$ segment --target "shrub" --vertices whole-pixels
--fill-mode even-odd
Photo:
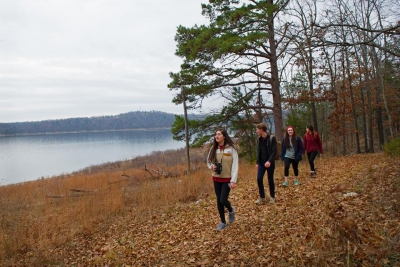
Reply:
[[[400,137],[396,137],[398,138],[393,139],[390,141],[385,143],[384,146],[384,153],[389,156],[397,157],[400,156]]]

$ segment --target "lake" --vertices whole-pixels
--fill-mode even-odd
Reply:
[[[129,159],[139,156],[149,154],[154,151],[162,151],[183,148],[185,145],[183,141],[174,141],[170,129],[155,129],[153,130],[140,130],[120,131],[73,133],[35,135],[23,136],[12,136],[0,137],[0,185],[4,185],[51,177],[57,175],[65,174],[80,170],[90,166],[95,165]]]

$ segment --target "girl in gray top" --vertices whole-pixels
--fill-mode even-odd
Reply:
[[[301,138],[297,136],[293,127],[292,126],[288,126],[285,133],[285,136],[282,142],[281,159],[284,163],[284,178],[285,180],[283,184],[285,187],[289,186],[288,178],[290,165],[292,165],[295,176],[294,185],[299,185],[298,176],[299,172],[298,167],[299,162],[302,158],[302,154],[304,150],[303,145]]]

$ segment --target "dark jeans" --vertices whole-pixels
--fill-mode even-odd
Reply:
[[[233,212],[232,207],[228,199],[230,191],[229,182],[215,182],[214,180],[214,186],[217,202],[217,206],[218,210],[221,220],[222,223],[226,223],[224,211],[224,207],[226,207],[227,208],[229,212]]]
[[[265,193],[263,180],[265,172],[267,171],[268,180],[270,195],[270,197],[275,198],[275,190],[274,177],[275,163],[272,163],[269,168],[265,168],[265,162],[261,162],[258,166],[257,177],[257,183],[258,185],[260,198],[265,198]]]
[[[298,166],[298,164],[300,163],[293,159],[285,157],[284,160],[284,176],[289,176],[289,170],[291,163],[293,168],[294,174],[297,177],[299,173]]]
[[[310,152],[307,152],[308,160],[311,170],[311,171],[315,171],[314,162],[315,159],[318,154],[318,151],[314,151]]]

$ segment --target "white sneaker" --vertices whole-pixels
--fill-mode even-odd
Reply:
[[[269,202],[270,204],[274,204],[275,202],[275,198],[273,198],[271,197]]]
[[[266,200],[264,199],[266,198],[260,198],[254,202],[259,205],[260,204],[264,204]]]

